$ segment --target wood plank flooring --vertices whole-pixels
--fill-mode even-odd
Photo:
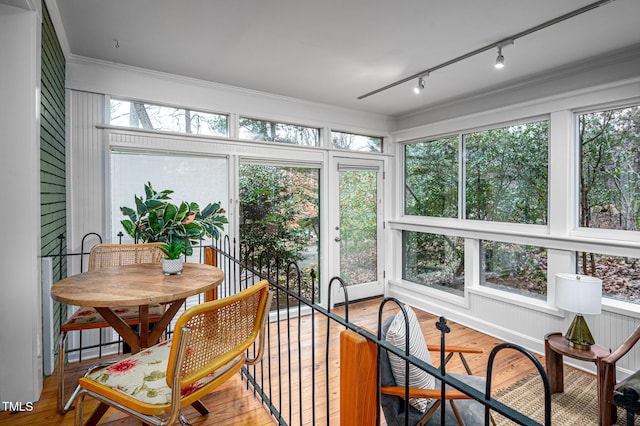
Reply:
[[[264,368],[256,369],[256,380],[263,385],[270,399],[290,425],[326,424],[329,415],[331,425],[339,425],[339,332],[344,328],[335,323],[328,327],[325,316],[317,315],[290,319],[270,324],[268,349],[263,360]],[[203,400],[212,412],[207,416],[201,416],[190,407],[185,413],[189,421],[196,425],[218,426],[235,425],[272,425],[277,423],[241,377],[237,375]],[[74,412],[70,412],[63,416],[58,415],[56,409],[56,376],[46,377],[43,393],[31,412],[0,412],[0,425],[73,425]],[[486,376],[488,354],[499,340],[454,323],[449,323],[451,331],[447,336],[447,344],[482,348],[485,353],[466,357],[474,374]],[[493,386],[494,392],[511,384],[535,370],[530,361],[515,351],[506,349],[496,357],[493,373]],[[349,321],[371,330],[377,330],[378,309],[381,298],[351,304],[349,311]],[[416,311],[428,343],[439,344],[440,333],[435,327],[436,317],[425,312]],[[99,424],[108,425],[137,425],[140,423],[111,408]],[[67,366],[65,376],[69,393],[73,384],[91,362]],[[455,357],[448,365],[448,371],[464,372],[463,366]],[[90,413],[97,404],[87,396],[85,413]],[[396,309],[388,303],[383,318],[392,314]],[[325,367],[326,341],[329,330],[328,366]],[[344,317],[344,308],[338,307],[332,312]],[[438,364],[438,355],[433,353],[434,364]],[[271,364],[270,377],[266,366]]]

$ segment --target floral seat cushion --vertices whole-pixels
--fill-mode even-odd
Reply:
[[[171,390],[166,381],[166,374],[169,355],[171,345],[171,341],[166,341],[153,346],[108,367],[88,375],[88,379],[117,391],[142,403],[162,405],[171,403]],[[181,397],[186,397],[215,379],[227,371],[234,365],[243,359],[241,354],[222,367],[211,374],[181,389]]]
[[[81,308],[72,315],[62,326],[62,331],[67,331],[91,328],[102,328],[110,326],[99,313],[93,308]],[[129,307],[121,307],[113,309],[114,313],[120,317],[128,323],[137,323],[139,318],[139,309],[136,305]],[[151,321],[156,321],[163,315],[164,309],[162,305],[158,304],[153,304],[149,306],[149,317]]]

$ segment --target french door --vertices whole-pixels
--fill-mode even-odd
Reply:
[[[383,160],[346,159],[334,158],[332,170],[334,172],[332,204],[337,207],[333,211],[329,233],[330,237],[331,269],[333,273],[329,276],[340,276],[346,285],[350,301],[383,294],[383,208]],[[338,303],[344,301],[344,294],[335,282],[332,286],[332,301]]]

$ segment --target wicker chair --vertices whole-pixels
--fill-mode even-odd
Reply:
[[[160,262],[163,256],[161,249],[162,243],[146,243],[144,244],[97,244],[90,250],[88,271],[94,271],[115,266],[121,266],[139,263],[151,263]],[[60,414],[64,414],[69,410],[79,388],[78,386],[66,402],[64,396],[64,377],[65,345],[67,334],[72,331],[79,331],[100,328],[107,328],[111,326],[92,308],[82,308],[76,312],[61,325],[61,333],[58,351],[57,386],[57,406]],[[121,307],[113,310],[130,325],[135,325],[139,323],[139,314],[138,307]],[[160,304],[150,307],[149,317],[151,322],[157,322],[163,314],[163,308]]]
[[[88,423],[96,424],[109,407],[117,408],[147,424],[162,425],[172,424],[178,419],[184,424],[188,424],[181,414],[181,408],[192,405],[204,416],[209,411],[199,400],[230,378],[246,364],[256,364],[262,357],[264,346],[264,330],[269,311],[271,298],[268,282],[263,280],[238,294],[194,306],[188,309],[178,318],[172,340],[160,343],[99,371],[95,371],[80,379],[75,421],[77,425],[82,424],[84,399],[88,394],[101,402]],[[247,350],[259,339],[259,344],[252,350]],[[251,359],[246,358],[248,351],[255,355]]]

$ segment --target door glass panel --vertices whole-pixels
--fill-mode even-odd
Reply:
[[[347,285],[363,284],[377,281],[377,171],[348,170],[339,172],[340,237],[340,265],[341,277]]]
[[[239,181],[240,217],[239,225],[241,248],[241,256],[257,263],[251,267],[260,270],[261,274],[275,280],[277,275],[281,285],[287,285],[286,275],[282,272],[288,270],[293,274],[291,282],[297,282],[295,269],[289,267],[290,262],[296,262],[302,274],[301,295],[310,300],[317,300],[318,294],[312,294],[311,279],[311,269],[318,275],[319,251],[319,169],[310,168],[249,164],[241,164]],[[293,300],[284,301],[290,305],[297,302]],[[294,292],[299,290],[291,287]]]

